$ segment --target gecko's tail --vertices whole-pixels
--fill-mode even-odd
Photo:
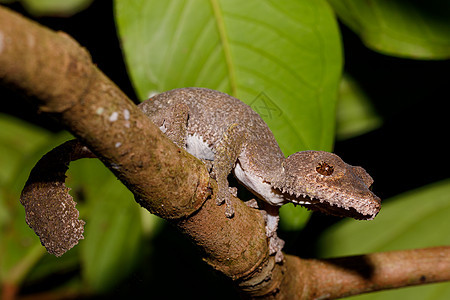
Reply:
[[[39,237],[42,244],[48,252],[56,256],[60,256],[77,244],[79,240],[84,238],[83,234],[85,221],[78,219],[79,215],[79,211],[75,208],[76,204],[69,192],[70,188],[65,187],[65,174],[68,169],[70,162],[83,158],[95,158],[96,156],[84,145],[79,141],[75,139],[66,142],[50,151],[41,158],[32,170],[28,179],[22,191],[20,202],[24,206],[26,214],[26,222],[35,232]]]

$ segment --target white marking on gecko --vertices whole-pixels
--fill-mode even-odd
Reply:
[[[239,181],[248,188],[250,189],[258,195],[260,199],[263,199],[270,204],[275,206],[279,206],[286,203],[286,199],[281,194],[276,192],[271,186],[268,182],[266,182],[260,177],[244,171],[239,161],[238,161],[234,169],[234,174]]]
[[[192,135],[188,135],[186,142],[186,151],[196,157],[200,159],[203,159],[213,161],[215,156],[215,155],[211,147],[204,141],[202,137],[196,134]]]

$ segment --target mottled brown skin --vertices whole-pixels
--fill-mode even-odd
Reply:
[[[264,122],[250,107],[233,97],[213,90],[198,88],[183,88],[162,93],[140,104],[140,108],[176,144],[202,160],[211,167],[211,175],[216,178],[218,185],[216,200],[219,205],[225,202],[227,206],[226,216],[231,218],[234,213],[230,200],[230,193],[236,194],[236,190],[228,186],[227,176],[233,172],[237,179],[263,201],[260,205],[266,216],[266,233],[269,238],[269,250],[278,262],[283,261],[282,249],[285,243],[277,237],[278,213],[279,206],[289,202],[301,205],[311,209],[339,216],[346,216],[358,219],[374,219],[380,208],[380,199],[369,190],[373,180],[361,167],[350,166],[333,154],[321,151],[307,151],[299,152],[285,158],[270,130]],[[56,148],[43,157],[33,170],[21,196],[21,202],[25,207],[27,222],[36,232],[49,252],[59,256],[71,248],[82,238],[84,221],[78,219],[78,212],[75,208],[75,204],[64,185],[65,175],[69,162],[84,157],[96,157],[93,153],[76,140],[72,140]],[[32,201],[38,197],[40,201]]]
[[[320,151],[302,151],[285,158],[269,128],[256,112],[239,100],[221,92],[202,88],[183,88],[166,92],[153,97],[139,105],[145,114],[170,138],[178,145],[197,157],[212,164],[212,173],[218,183],[219,190],[216,200],[219,205],[225,202],[227,206],[226,215],[231,218],[234,213],[229,200],[230,194],[235,192],[228,186],[227,177],[232,171],[239,181],[255,194],[260,199],[268,203],[263,207],[267,212],[267,235],[270,239],[271,254],[276,254],[277,262],[282,260],[281,249],[284,243],[276,235],[278,220],[278,206],[291,202],[311,209],[334,215],[352,217],[356,219],[373,219],[380,210],[381,200],[370,190],[373,180],[363,168],[348,165],[337,156],[331,153]]]
[[[341,158],[334,154],[322,151],[305,151],[295,153],[287,158],[284,163],[284,173],[273,183],[273,187],[287,194],[288,201],[295,203],[300,201],[304,201],[308,202],[305,206],[311,209],[334,215],[370,220],[374,218],[378,212],[381,206],[380,199],[369,189],[373,183],[373,179],[362,167],[356,166],[352,166],[343,162]],[[292,189],[293,185],[297,188]]]

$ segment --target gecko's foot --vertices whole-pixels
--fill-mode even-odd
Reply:
[[[282,262],[284,258],[284,256],[282,252],[282,250],[285,244],[284,240],[283,240],[277,236],[276,232],[275,234],[270,237],[269,238],[269,255],[275,255],[275,261],[278,263]]]
[[[228,189],[230,194],[228,194],[225,200],[226,207],[226,211],[225,214],[227,218],[232,218],[234,215],[234,209],[231,202],[231,195],[235,197],[237,197],[237,188],[235,187],[229,187]]]
[[[282,263],[284,259],[284,255],[283,255],[282,251],[277,251],[276,255],[275,256],[275,261],[276,263],[280,263],[280,264]]]
[[[225,214],[227,218],[232,218],[234,216],[234,212],[235,213],[231,203],[226,202],[226,209]]]
[[[226,194],[222,192],[221,191],[220,189],[219,192],[216,197],[216,204],[219,206],[223,204],[223,203],[228,201],[229,195]]]
[[[255,209],[259,209],[259,206],[257,200],[253,198],[254,199],[251,199],[247,201],[243,202],[249,207]]]
[[[234,215],[234,209],[232,205],[230,197],[231,197],[230,193],[223,195],[223,193],[219,193],[216,198],[216,204],[219,206],[225,203],[226,207],[225,214],[227,218],[232,218]]]
[[[278,224],[277,216],[272,216],[268,214],[268,212],[263,209],[260,209],[260,205],[258,203],[256,199],[250,199],[244,203],[249,207],[254,209],[258,209],[262,215],[266,223],[266,235],[269,240],[269,255],[275,255],[275,262],[280,263],[283,261],[284,257],[282,250],[285,244],[284,240],[278,237],[276,230],[277,226],[273,226]],[[270,220],[273,222],[268,221]]]
[[[262,211],[266,224],[266,236],[268,237],[269,255],[275,255],[275,259],[276,263],[282,263],[284,257],[282,251],[285,243],[282,239],[278,237],[277,232],[278,225],[279,219],[279,208],[273,206],[265,205],[265,207]]]
[[[237,188],[235,187],[229,187],[229,190],[230,194],[231,194],[235,197],[237,197]]]

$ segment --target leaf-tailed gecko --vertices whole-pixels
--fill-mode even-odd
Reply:
[[[270,254],[275,255],[276,261],[280,262],[283,258],[281,251],[284,243],[276,234],[279,219],[278,208],[282,205],[288,203],[298,204],[310,209],[334,215],[352,217],[356,219],[373,219],[380,210],[381,201],[370,189],[373,179],[363,168],[349,165],[342,161],[336,154],[320,151],[300,151],[285,158],[272,133],[261,117],[247,105],[235,98],[217,91],[201,88],[181,88],[157,95],[139,105],[143,111],[170,139],[193,155],[212,165],[211,173],[218,183],[217,205],[226,204],[226,217],[232,217],[234,213],[230,200],[230,194],[236,193],[235,189],[229,187],[227,177],[232,172],[237,179],[260,199],[264,201],[263,208],[266,212],[266,234],[269,238],[269,246]]]

